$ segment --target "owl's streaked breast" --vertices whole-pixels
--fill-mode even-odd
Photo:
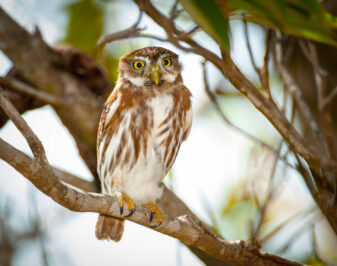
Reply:
[[[186,126],[187,116],[191,112],[189,96],[189,92],[181,97],[181,91],[185,87],[177,88],[165,93],[156,93],[150,94],[142,92],[131,91],[126,88],[117,88],[123,92],[117,92],[108,101],[104,121],[104,125],[100,126],[99,134],[103,135],[99,136],[98,153],[98,161],[102,163],[98,166],[98,170],[103,186],[103,192],[110,194],[116,188],[121,189],[136,201],[145,202],[153,201],[161,196],[162,190],[159,185],[172,165],[177,155],[180,145],[183,140],[186,133]]]

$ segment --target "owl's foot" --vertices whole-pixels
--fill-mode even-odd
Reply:
[[[122,192],[120,192],[119,199],[120,214],[123,215],[124,203],[127,205],[129,212],[129,214],[128,214],[123,217],[130,217],[135,211],[136,205],[126,193]]]
[[[150,227],[155,228],[161,225],[164,220],[163,217],[163,213],[159,206],[155,203],[154,202],[150,202],[144,205],[144,206],[149,209],[150,215],[150,224],[155,216],[155,221],[154,219],[155,224]]]

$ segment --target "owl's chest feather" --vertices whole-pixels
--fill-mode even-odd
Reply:
[[[169,94],[165,94],[155,97],[153,97],[148,103],[149,108],[152,110],[153,115],[152,120],[153,118],[153,130],[159,129],[162,125],[163,121],[168,117],[173,110],[174,104],[173,96]]]

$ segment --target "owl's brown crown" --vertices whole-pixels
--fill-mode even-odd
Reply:
[[[137,57],[144,57],[148,58],[152,61],[157,61],[160,56],[164,54],[165,54],[172,57],[173,58],[178,58],[178,55],[175,53],[169,50],[162,47],[152,46],[148,46],[150,47],[146,47],[135,50],[124,56],[120,59],[121,61],[128,60],[132,60]]]

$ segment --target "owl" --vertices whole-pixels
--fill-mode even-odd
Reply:
[[[159,227],[163,221],[163,212],[156,203],[163,193],[162,181],[174,163],[181,144],[189,134],[192,122],[191,93],[184,85],[181,73],[181,67],[178,60],[178,55],[171,51],[160,47],[147,47],[132,52],[120,58],[118,70],[119,74],[116,86],[106,102],[99,124],[97,144],[98,172],[102,188],[102,193],[117,196],[121,215],[127,217],[133,214],[138,203],[144,206],[149,210],[149,225],[153,227]],[[121,239],[124,229],[124,220],[114,218],[109,216],[99,215],[96,227],[96,238],[101,239],[109,239],[117,242]]]

